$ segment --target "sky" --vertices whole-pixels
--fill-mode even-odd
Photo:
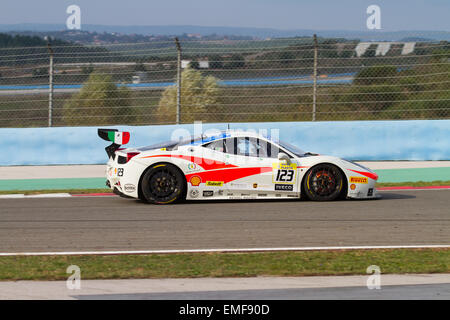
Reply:
[[[381,28],[385,31],[414,30],[431,30],[450,31],[450,0],[308,0],[153,0],[0,0],[0,24],[34,23],[57,24],[64,24],[68,16],[66,10],[69,5],[75,4],[81,8],[81,24],[120,25],[187,25],[241,27],[257,27],[281,29],[355,30],[366,30],[367,10],[368,5],[378,5],[381,10]]]

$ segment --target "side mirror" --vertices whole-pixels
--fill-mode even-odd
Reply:
[[[285,153],[280,152],[278,155],[278,159],[279,161],[283,161],[283,160],[287,162],[287,164],[290,164],[291,162],[291,160],[289,156]]]

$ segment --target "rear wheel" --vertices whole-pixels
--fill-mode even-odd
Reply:
[[[159,164],[151,168],[144,174],[141,185],[141,190],[143,199],[148,202],[158,204],[168,204],[183,200],[186,188],[185,179],[182,173],[174,166],[170,164]]]
[[[339,169],[335,166],[330,164],[319,164],[309,170],[303,182],[303,188],[307,197],[311,200],[318,201],[331,201],[337,199],[341,194],[343,189],[344,183],[343,175]]]

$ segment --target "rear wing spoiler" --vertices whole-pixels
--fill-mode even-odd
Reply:
[[[107,154],[109,158],[113,157],[115,152],[119,149],[121,145],[124,145],[128,143],[130,139],[130,133],[128,132],[121,132],[116,129],[98,129],[98,136],[103,139],[103,140],[112,142],[112,144],[105,148]]]

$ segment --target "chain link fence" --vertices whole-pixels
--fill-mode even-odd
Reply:
[[[191,123],[195,121],[214,122],[374,120],[407,119],[450,119],[450,44],[444,41],[400,42],[363,42],[341,39],[308,38],[299,38],[260,40],[180,41],[178,48],[175,41],[104,45],[51,45],[44,47],[0,48],[0,127],[89,126]]]

